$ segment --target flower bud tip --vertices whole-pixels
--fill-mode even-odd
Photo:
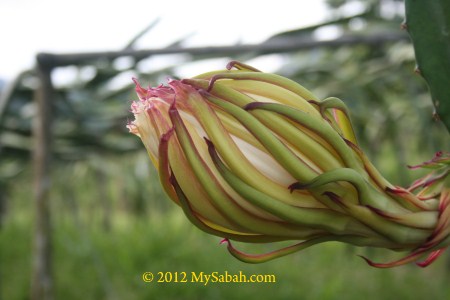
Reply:
[[[426,267],[436,260],[447,248],[446,246],[445,248],[444,248],[431,252],[427,258],[424,261],[420,262],[416,262],[416,265],[423,268]]]
[[[175,129],[173,128],[175,127],[171,127],[168,131],[161,136],[161,140],[159,141],[163,142],[167,142],[169,140],[173,133]]]
[[[342,207],[346,208],[347,206],[338,195],[330,191],[327,191],[321,194],[328,197],[328,198],[336,203]]]
[[[247,111],[259,108],[262,104],[261,102],[253,102],[249,103],[242,108]]]
[[[211,91],[216,81],[220,79],[220,76],[214,75],[210,80],[206,91],[209,92]]]
[[[393,216],[388,214],[382,210],[377,208],[370,205],[365,205],[366,209],[367,208],[376,214],[384,218],[386,218],[392,220],[397,220],[400,219]]]
[[[294,190],[303,189],[304,185],[303,185],[298,182],[296,182],[288,186],[288,188],[290,191],[290,193],[293,193]]]
[[[235,61],[231,61],[226,65],[226,69],[229,70],[231,70],[233,67],[239,70],[244,70],[256,72],[261,72],[261,71],[249,65],[242,63],[238,61],[234,60]]]

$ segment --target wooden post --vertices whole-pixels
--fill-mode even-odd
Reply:
[[[50,173],[51,143],[52,104],[53,88],[51,80],[51,68],[46,61],[46,56],[38,56],[36,69],[40,84],[35,93],[36,114],[33,125],[34,143],[33,159],[34,163],[34,227],[32,249],[32,264],[31,283],[30,300],[49,300],[53,299],[52,257],[52,237],[50,211],[49,194],[51,183]]]

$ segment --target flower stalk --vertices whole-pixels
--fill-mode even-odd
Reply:
[[[128,125],[129,131],[140,137],[159,173],[162,186],[171,199],[180,206],[190,222],[207,233],[224,238],[232,255],[243,261],[257,263],[283,256],[323,242],[338,241],[360,246],[385,248],[400,251],[410,251],[409,256],[393,262],[382,264],[365,259],[371,265],[377,267],[391,267],[418,260],[428,256],[419,266],[426,266],[436,259],[450,243],[450,153],[439,152],[433,160],[413,168],[425,167],[433,169],[431,173],[405,189],[391,184],[379,173],[359,147],[352,127],[347,106],[338,98],[328,98],[321,101],[303,86],[279,75],[264,73],[243,63],[231,62],[227,69],[203,74],[190,79],[170,80],[166,86],[144,88],[136,81],[136,90],[140,99],[130,106],[136,119]],[[252,255],[241,252],[232,245],[231,240],[252,243],[265,243],[289,240],[301,241],[291,246],[262,255]]]

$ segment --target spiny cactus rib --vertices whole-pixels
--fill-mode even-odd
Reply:
[[[405,0],[406,16],[406,22],[403,26],[409,33],[413,43],[418,67],[417,70],[425,79],[429,87],[437,114],[450,132],[450,90],[448,87],[450,79],[450,1],[446,0],[422,1],[424,0]]]

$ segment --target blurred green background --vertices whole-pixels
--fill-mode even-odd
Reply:
[[[414,73],[414,52],[407,36],[388,39],[393,33],[401,35],[400,24],[403,19],[403,1],[361,1],[329,0],[329,22],[315,26],[281,33],[269,39],[266,43],[288,43],[293,40],[321,45],[317,39],[318,33],[328,30],[336,33],[336,44],[280,53],[257,51],[237,53],[224,57],[207,54],[162,54],[146,58],[101,59],[55,69],[54,73],[64,72],[67,79],[63,82],[55,82],[55,98],[52,104],[54,115],[50,205],[51,209],[53,251],[52,256],[55,299],[255,299],[449,299],[450,259],[446,254],[425,270],[412,265],[384,270],[370,268],[357,254],[367,255],[377,261],[388,261],[401,255],[390,251],[358,248],[335,243],[324,244],[262,265],[249,265],[234,259],[216,237],[209,236],[191,225],[176,206],[163,193],[156,174],[138,138],[127,133],[125,125],[132,116],[129,112],[130,99],[136,99],[130,77],[138,77],[144,85],[165,82],[167,76],[178,77],[197,64],[224,64],[229,60],[236,59],[258,67],[258,62],[272,59],[277,62],[276,72],[296,80],[322,98],[333,96],[343,99],[349,107],[361,146],[374,163],[391,182],[405,186],[423,174],[419,170],[411,171],[406,167],[430,159],[436,151],[448,149],[448,132],[432,118],[433,109],[425,82]],[[0,106],[0,299],[28,299],[30,294],[33,226],[34,222],[32,150],[33,144],[31,129],[36,108],[33,103],[33,94],[36,88],[36,73],[31,69],[20,74]],[[146,271],[157,272],[220,272],[275,275],[276,283],[144,283],[141,275]],[[387,37],[380,42],[340,43],[339,37],[350,37],[365,40],[370,36]],[[268,251],[273,246],[237,244],[239,248],[254,253]],[[348,15],[348,6],[356,4],[364,8],[356,15]],[[132,47],[139,38],[139,34],[127,47]],[[183,42],[175,41],[168,49]],[[156,61],[164,61],[165,65],[151,63]]]

